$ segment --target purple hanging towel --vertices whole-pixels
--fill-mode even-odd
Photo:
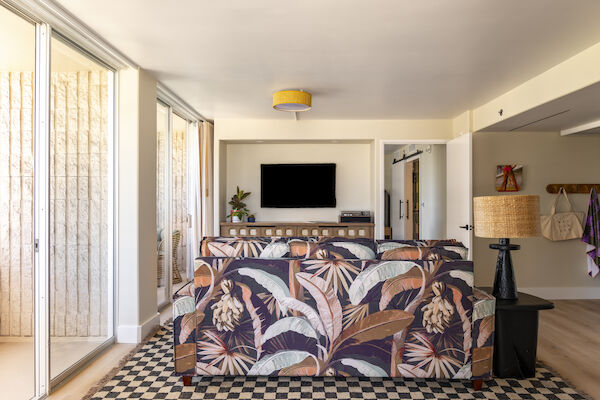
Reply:
[[[587,251],[588,270],[588,274],[593,278],[597,276],[600,271],[600,204],[598,200],[598,195],[594,187],[592,188],[590,196],[588,212],[586,218],[582,241],[587,244],[586,253]]]

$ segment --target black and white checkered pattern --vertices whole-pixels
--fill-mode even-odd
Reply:
[[[537,370],[536,378],[527,380],[497,379],[485,382],[482,391],[474,391],[470,381],[443,381],[416,379],[311,377],[210,377],[194,378],[195,386],[183,387],[181,377],[174,375],[173,355],[172,324],[163,328],[103,387],[93,395],[92,400],[109,399],[253,399],[441,399],[554,399],[558,400],[585,399],[585,397],[569,386],[560,378],[541,366]]]

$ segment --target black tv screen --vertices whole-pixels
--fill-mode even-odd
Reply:
[[[268,208],[317,208],[324,207],[332,208],[336,207],[336,197],[335,193],[336,179],[336,164],[261,164],[261,207]]]

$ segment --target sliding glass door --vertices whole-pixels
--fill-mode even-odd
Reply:
[[[190,220],[188,210],[188,131],[190,126],[197,126],[196,122],[187,119],[172,111],[172,107],[158,100],[157,109],[157,258],[158,283],[157,288],[158,306],[162,307],[170,303],[171,296],[191,279],[191,259],[188,253],[190,248]]]
[[[113,337],[112,295],[113,291],[112,232],[112,120],[113,72],[57,37],[51,39],[50,100],[50,355],[51,379],[56,378]]]
[[[187,133],[188,121],[173,112],[172,120],[171,145],[172,156],[171,171],[171,198],[172,216],[171,225],[173,234],[172,235],[172,286],[174,292],[185,284],[188,280],[187,274],[188,224],[187,187]]]
[[[0,5],[0,376],[1,398],[20,400],[42,396],[100,349],[113,342],[113,197],[114,71],[61,37],[42,21]]]
[[[170,289],[169,291],[171,277],[169,270],[171,265],[170,258],[170,239],[168,235],[170,223],[169,222],[169,210],[167,206],[169,197],[168,192],[168,164],[169,148],[168,144],[170,108],[158,101],[157,106],[157,180],[156,184],[157,224],[157,300],[159,308],[169,303]]]
[[[31,399],[35,394],[35,366],[34,281],[36,272],[34,268],[34,234],[34,101],[36,25],[0,5],[0,382],[1,398],[20,400]]]

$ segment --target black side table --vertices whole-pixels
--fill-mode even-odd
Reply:
[[[538,328],[538,315],[540,310],[554,309],[554,304],[544,299],[524,293],[518,292],[518,300],[496,300],[495,329],[493,363],[493,375],[500,378],[529,378],[535,376]],[[492,287],[485,287],[480,289],[492,294]]]

